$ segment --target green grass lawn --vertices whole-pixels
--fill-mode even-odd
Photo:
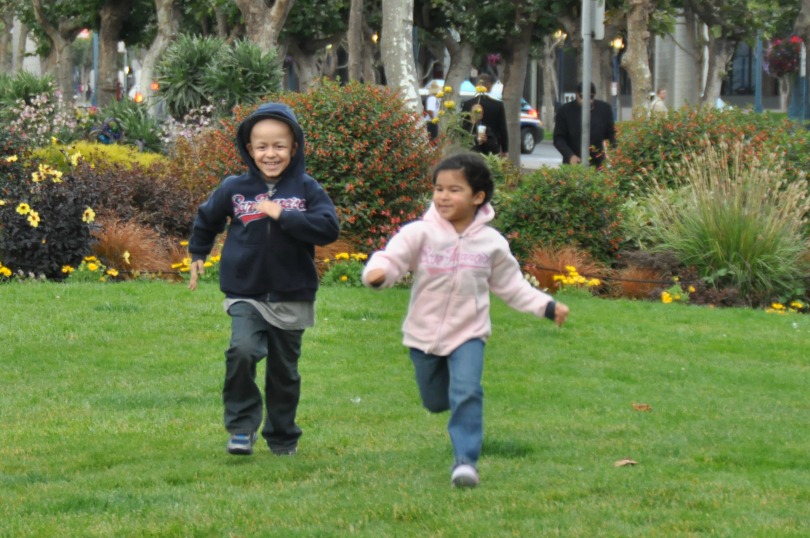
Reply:
[[[230,324],[214,284],[190,293],[182,284],[133,282],[118,284],[10,284],[0,286],[0,380],[0,536],[375,536],[567,536],[749,536],[810,536],[810,395],[810,316],[769,314],[745,309],[730,310],[565,296],[573,311],[565,328],[512,311],[496,301],[493,311],[494,335],[486,348],[485,444],[479,467],[483,484],[475,490],[453,490],[449,483],[451,449],[445,429],[447,417],[422,410],[399,329],[408,299],[408,290],[323,289],[319,294],[317,326],[305,334],[299,423],[304,431],[297,457],[274,457],[261,442],[252,458],[226,454],[220,394]],[[614,467],[622,458],[633,458],[638,466]],[[633,402],[651,405],[651,412],[634,411]]]

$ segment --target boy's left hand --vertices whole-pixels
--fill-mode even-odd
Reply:
[[[262,200],[256,206],[258,210],[264,213],[274,220],[278,220],[283,210],[282,206],[276,202],[271,200]]]

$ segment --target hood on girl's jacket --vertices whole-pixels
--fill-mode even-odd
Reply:
[[[293,110],[285,104],[279,103],[267,103],[261,105],[244,120],[238,127],[236,137],[236,143],[244,161],[248,167],[252,175],[263,177],[248,151],[247,146],[250,142],[250,134],[254,125],[258,122],[265,119],[272,119],[281,121],[289,125],[293,133],[294,139],[297,144],[297,149],[289,165],[282,174],[281,179],[303,175],[306,171],[304,137],[302,129]]]

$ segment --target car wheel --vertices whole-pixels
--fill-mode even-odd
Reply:
[[[534,135],[531,129],[527,128],[521,129],[521,153],[526,154],[531,154],[535,147],[536,141]]]

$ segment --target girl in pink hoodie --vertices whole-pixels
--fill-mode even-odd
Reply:
[[[389,242],[385,250],[376,252],[368,262],[363,273],[363,284],[374,287],[391,287],[409,271],[414,277],[408,313],[403,326],[403,343],[409,347],[423,404],[430,411],[436,413],[450,410],[448,430],[453,446],[455,460],[450,482],[457,487],[474,487],[480,482],[476,468],[483,439],[483,397],[482,380],[484,344],[491,333],[490,308],[490,290],[514,309],[550,319],[562,326],[569,312],[568,307],[530,285],[523,277],[519,264],[512,254],[505,238],[488,224],[495,216],[490,202],[494,189],[491,174],[481,156],[471,153],[460,153],[444,159],[435,169],[433,202],[422,220],[406,224]]]

